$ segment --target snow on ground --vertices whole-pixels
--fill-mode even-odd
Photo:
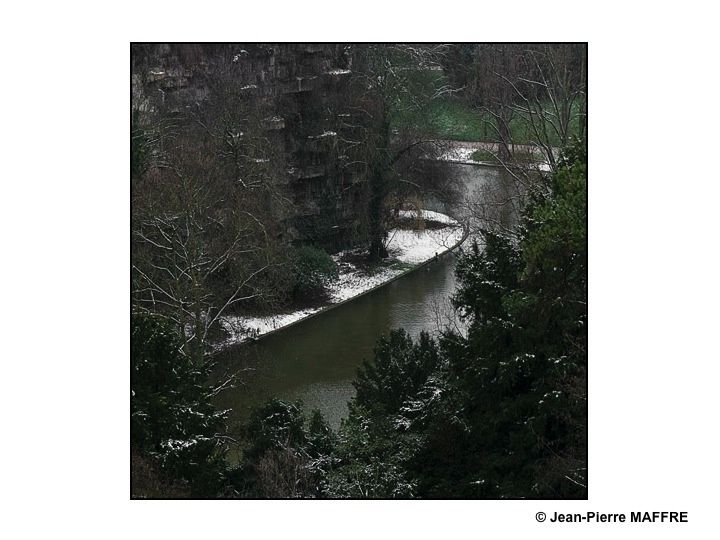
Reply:
[[[444,214],[428,210],[420,210],[419,212],[422,218],[425,220],[433,221],[450,225],[457,226],[458,222],[452,218]],[[404,219],[418,219],[418,211],[410,210],[399,210],[399,216]]]
[[[404,272],[406,270],[395,268],[381,268],[371,274],[369,274],[351,264],[344,263],[339,278],[329,289],[332,303],[339,303],[345,301],[371,289],[383,283]]]
[[[478,161],[473,159],[472,154],[479,149],[475,148],[456,146],[451,148],[440,156],[438,159],[441,161],[446,161],[461,164],[481,164],[497,166],[500,163],[495,158],[484,161]],[[536,168],[541,171],[546,172],[552,171],[550,165],[547,161],[544,161],[525,165],[530,168]]]
[[[313,136],[308,136],[308,139],[318,139],[328,137],[333,137],[337,136],[337,133],[333,131],[326,131],[321,134]]]
[[[463,235],[463,229],[459,227],[447,227],[439,229],[420,231],[397,229],[390,232],[390,241],[388,245],[388,252],[399,261],[404,263],[419,264],[445,252],[461,240]]]
[[[280,314],[262,317],[236,316],[231,316],[223,317],[221,321],[222,326],[229,333],[229,338],[221,344],[220,348],[249,338],[258,336],[288,325],[321,310],[322,307],[300,310],[287,314]]]
[[[469,164],[478,163],[471,158],[471,155],[478,149],[474,148],[468,148],[457,146],[450,149],[439,157],[439,160],[460,163],[465,163]]]
[[[349,250],[332,255],[339,268],[339,279],[329,288],[330,304],[337,304],[350,299],[378,286],[402,274],[408,270],[407,264],[415,266],[442,254],[458,243],[462,238],[464,232],[462,226],[455,220],[444,214],[426,210],[420,210],[423,219],[446,224],[444,228],[419,230],[393,229],[389,231],[389,240],[387,247],[390,257],[390,263],[395,262],[405,263],[405,266],[396,265],[380,268],[370,273],[342,259],[349,254],[359,254],[360,250]],[[291,313],[260,317],[238,316],[223,317],[221,324],[228,333],[230,338],[219,344],[219,348],[270,332],[293,323],[322,310],[329,306],[323,306],[295,311]],[[417,219],[418,213],[414,211],[400,211],[400,217],[406,219]]]

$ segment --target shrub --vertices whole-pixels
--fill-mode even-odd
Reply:
[[[287,403],[277,399],[273,399],[253,411],[245,429],[245,447],[239,480],[248,496],[276,498],[315,497],[322,496],[322,486],[326,472],[330,468],[335,439],[331,429],[318,411],[313,411],[309,418],[305,418],[300,404]]]
[[[309,246],[303,246],[294,250],[292,257],[292,264],[295,276],[295,284],[293,293],[295,301],[301,301],[324,296],[329,285],[339,277],[338,268],[336,263],[326,252],[321,249]]]

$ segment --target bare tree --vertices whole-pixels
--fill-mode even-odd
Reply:
[[[274,179],[282,162],[263,128],[265,110],[252,104],[245,89],[230,74],[220,71],[216,74],[211,98],[183,112],[160,117],[159,124],[174,126],[164,130],[154,146],[152,164],[144,175],[133,183],[132,239],[133,243],[133,300],[136,308],[160,313],[174,322],[184,337],[183,352],[200,361],[208,353],[210,341],[217,336],[222,318],[243,303],[264,301],[268,302],[282,293],[281,287],[268,284],[268,275],[282,268],[287,259],[282,240],[282,217],[287,214],[289,202]]]
[[[441,150],[439,142],[426,136],[407,118],[413,118],[412,113],[422,112],[429,102],[444,95],[450,89],[433,83],[428,77],[439,69],[441,56],[445,50],[444,46],[410,45],[368,45],[355,47],[352,53],[353,74],[347,118],[343,122],[346,135],[341,140],[350,165],[360,165],[367,180],[367,216],[370,256],[376,260],[387,256],[386,242],[388,213],[386,205],[391,198],[396,207],[409,197],[418,197],[432,190],[440,191],[428,175],[429,169],[423,159],[434,153],[439,154]],[[425,174],[417,174],[420,166]]]
[[[512,108],[529,129],[528,143],[539,150],[551,168],[555,169],[559,149],[570,143],[573,137],[584,139],[586,134],[586,101],[585,76],[587,59],[585,46],[579,45],[543,45],[526,50],[523,55],[524,73],[517,74],[513,80],[503,75],[503,79],[512,87],[516,95]]]
[[[584,139],[586,132],[586,47],[580,44],[531,45],[517,44],[454,45],[445,67],[451,79],[462,83],[461,97],[476,111],[485,128],[486,140],[475,144],[488,156],[484,160],[496,163],[501,170],[501,183],[486,186],[468,202],[469,212],[482,227],[513,235],[512,228],[507,226],[507,214],[517,214],[534,190],[544,191],[547,187],[543,179],[546,173],[555,170],[560,150],[575,138]]]
[[[313,477],[311,469],[311,459],[304,451],[293,448],[287,440],[277,449],[270,449],[261,457],[255,468],[257,475],[259,489],[265,498],[297,498],[306,497],[313,487]]]
[[[483,44],[473,48],[468,65],[452,67],[461,72],[465,85],[463,96],[477,110],[490,131],[489,140],[496,143],[496,158],[503,163],[510,163],[516,151],[523,154],[538,152],[554,170],[559,148],[568,144],[573,137],[584,138],[586,131],[586,97],[585,80],[587,56],[585,46],[580,44],[525,45],[521,44]]]

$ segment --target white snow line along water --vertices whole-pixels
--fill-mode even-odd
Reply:
[[[381,268],[369,273],[353,264],[343,260],[347,254],[359,252],[351,249],[331,256],[339,266],[339,278],[329,289],[330,305],[298,310],[294,312],[261,317],[237,316],[222,317],[221,324],[230,336],[216,347],[220,349],[282,328],[338,304],[342,303],[390,281],[413,268],[445,253],[459,244],[464,235],[464,229],[456,220],[444,214],[427,210],[418,211],[399,211],[400,219],[421,219],[445,225],[441,228],[420,230],[394,229],[389,230],[389,241],[387,247],[390,257],[390,263],[400,263]]]

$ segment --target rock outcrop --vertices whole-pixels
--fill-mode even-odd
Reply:
[[[275,180],[287,185],[294,201],[294,213],[287,222],[290,238],[322,244],[331,249],[340,249],[356,242],[361,234],[364,216],[362,171],[349,164],[339,141],[352,130],[346,95],[347,84],[352,74],[352,57],[347,47],[340,44],[134,44],[132,50],[132,106],[138,122],[142,123],[160,111],[178,112],[206,100],[212,94],[213,78],[222,73],[231,73],[233,86],[246,94],[251,103],[274,112],[262,121],[266,135],[279,150],[284,160],[284,177]]]

